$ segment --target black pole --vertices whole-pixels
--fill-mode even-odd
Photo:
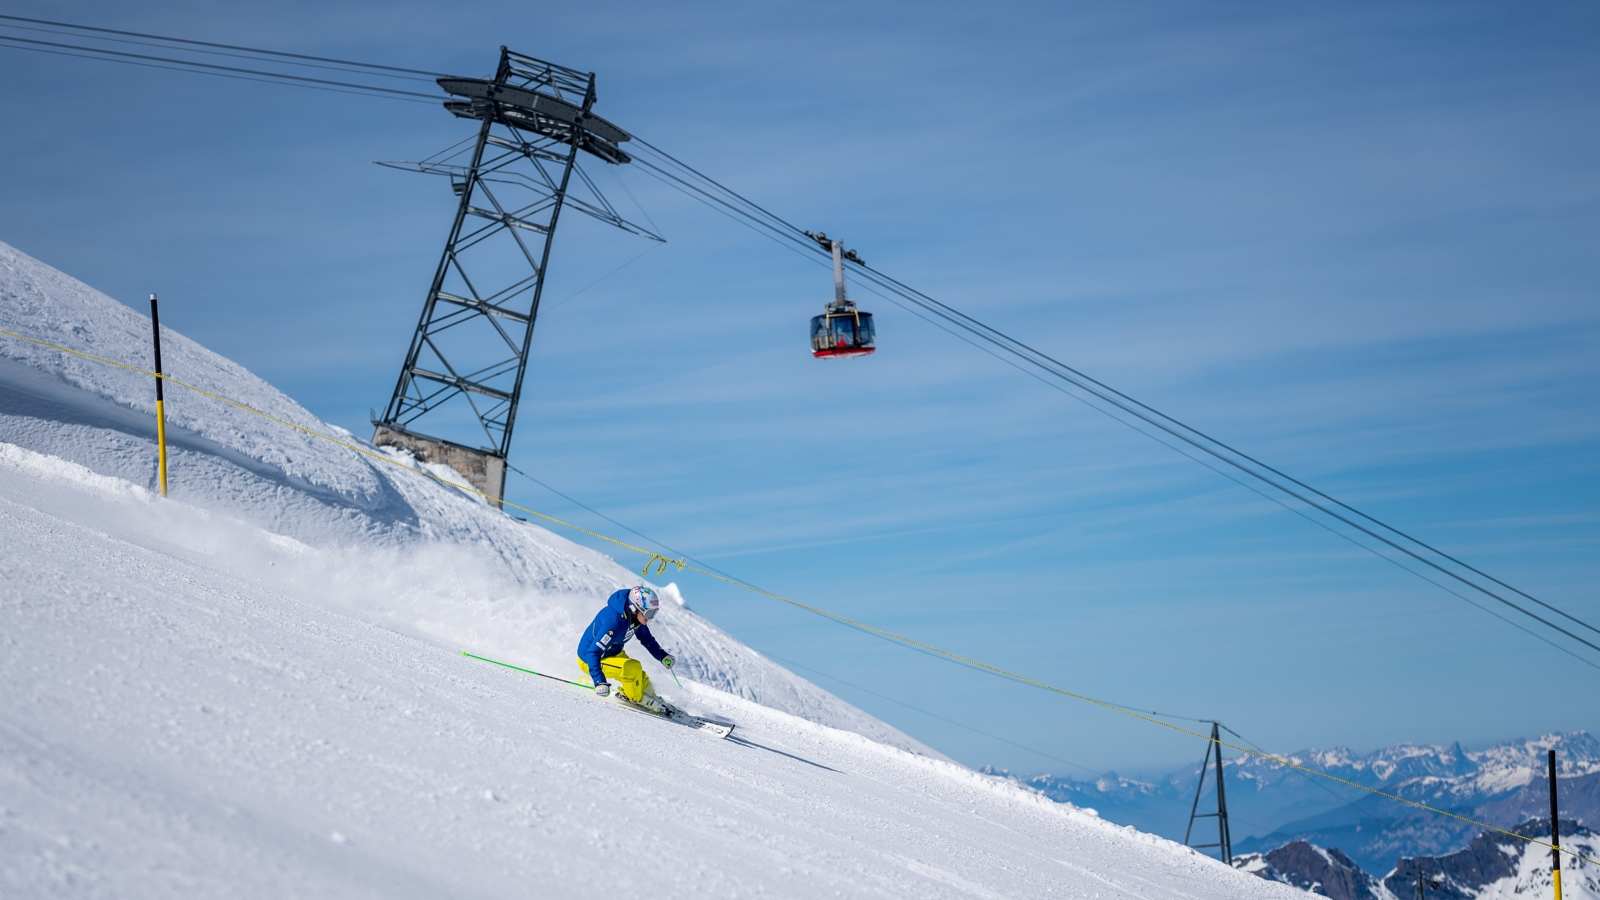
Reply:
[[[164,381],[161,354],[160,333],[157,294],[151,293],[149,297],[152,323],[152,334],[154,350],[154,366],[156,397],[158,458],[158,485],[161,496],[168,496],[168,469],[164,414]]]
[[[1231,835],[1229,827],[1225,796],[1222,753],[1222,745],[1220,741],[1219,724],[1214,721],[1211,738],[1215,753],[1215,768],[1217,787],[1217,814],[1219,825],[1219,839],[1222,861],[1231,866],[1232,862],[1231,845]]]
[[[1556,900],[1560,900],[1562,895],[1561,884],[1561,864],[1559,844],[1559,833],[1556,752],[1553,746],[1548,752],[1548,772],[1552,842],[1552,870],[1554,889]]]
[[[162,372],[162,366],[158,306],[158,299],[156,293],[151,293],[149,297],[152,323],[152,333],[154,349],[154,371],[159,376]],[[156,380],[156,392],[157,402],[164,401],[163,380],[160,376]]]

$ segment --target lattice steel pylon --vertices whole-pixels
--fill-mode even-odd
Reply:
[[[1196,792],[1184,838],[1184,844],[1196,849],[1214,848],[1218,850],[1219,857],[1225,864],[1232,865],[1231,833],[1227,810],[1222,752],[1223,746],[1220,737],[1220,723],[1213,722],[1206,753],[1200,768]],[[1198,808],[1206,778],[1208,767],[1215,759],[1216,809],[1215,813],[1199,813]],[[1196,820],[1201,818],[1215,818],[1217,822],[1218,837],[1215,843],[1193,844],[1190,840]]]
[[[621,217],[578,163],[580,151],[613,166],[631,162],[619,145],[631,139],[626,131],[595,114],[595,76],[502,48],[495,78],[442,77],[437,82],[452,98],[443,104],[451,114],[480,122],[472,147],[410,163],[383,162],[385,166],[448,177],[458,199],[453,222],[392,395],[382,417],[375,420],[374,444],[407,448],[424,460],[452,465],[497,505],[504,499],[505,468],[556,228],[563,208],[570,207],[628,232],[661,242],[661,236]],[[443,436],[452,428],[473,434],[472,443]]]

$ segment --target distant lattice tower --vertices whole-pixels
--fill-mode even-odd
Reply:
[[[473,146],[413,163],[380,163],[394,168],[446,176],[460,201],[395,387],[383,416],[375,420],[374,445],[402,447],[426,462],[450,464],[496,505],[503,503],[507,459],[559,214],[568,206],[621,229],[659,241],[662,237],[622,218],[578,165],[580,151],[614,166],[632,161],[619,145],[631,139],[629,133],[594,113],[596,76],[502,49],[494,79],[443,77],[437,83],[453,98],[443,104],[452,115],[480,122]]]
[[[1224,777],[1223,746],[1220,737],[1220,723],[1213,722],[1205,756],[1200,766],[1196,792],[1184,838],[1185,845],[1198,849],[1214,848],[1218,850],[1220,860],[1229,865],[1233,864],[1230,827],[1227,808]],[[1215,760],[1216,812],[1199,813],[1198,808],[1206,779],[1208,767]],[[1215,818],[1217,822],[1217,841],[1199,844],[1190,842],[1196,821],[1202,818]]]

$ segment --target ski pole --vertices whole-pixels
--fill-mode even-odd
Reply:
[[[557,677],[519,666],[482,656],[464,650],[460,653],[466,657],[475,659],[513,670],[534,675],[588,690],[594,690],[593,686],[570,680]]]

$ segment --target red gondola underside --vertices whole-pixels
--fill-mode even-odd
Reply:
[[[844,347],[812,350],[814,358],[839,358],[865,356],[875,352],[875,347],[871,346],[863,347]]]

